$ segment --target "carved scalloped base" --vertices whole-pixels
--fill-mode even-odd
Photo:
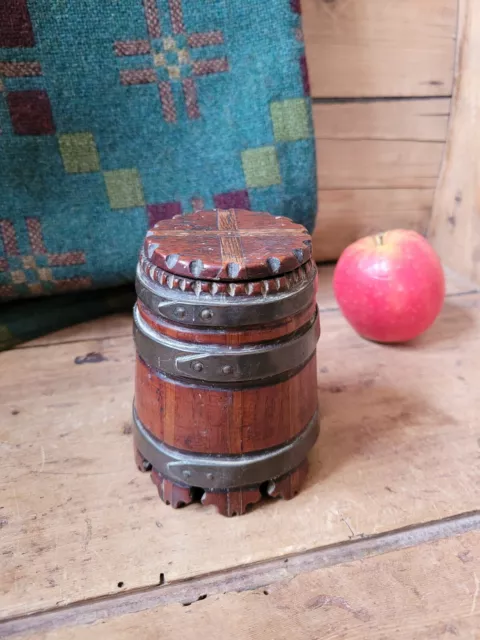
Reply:
[[[304,460],[299,467],[280,477],[271,479],[257,486],[218,491],[203,490],[197,487],[192,487],[175,483],[158,473],[146,459],[135,448],[135,461],[139,470],[143,472],[151,472],[151,479],[156,486],[160,497],[164,503],[176,509],[198,501],[203,505],[215,505],[220,514],[228,517],[245,514],[250,506],[265,498],[281,498],[288,500],[296,496],[308,473],[308,461]]]

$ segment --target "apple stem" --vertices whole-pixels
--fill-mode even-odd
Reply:
[[[384,241],[384,234],[382,233],[375,235],[375,242],[376,246],[380,246],[384,244],[383,239]]]

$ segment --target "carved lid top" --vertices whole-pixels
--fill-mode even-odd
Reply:
[[[172,218],[158,223],[148,231],[144,244],[144,251],[151,263],[173,274],[195,279],[237,281],[277,276],[296,269],[311,258],[311,238],[304,227],[284,217],[276,217],[264,212],[254,212],[238,209],[221,210],[217,209]]]

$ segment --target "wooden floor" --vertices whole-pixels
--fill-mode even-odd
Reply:
[[[130,638],[194,639],[198,637],[251,639],[416,638],[480,638],[480,395],[478,379],[480,356],[480,292],[458,278],[449,276],[448,295],[441,317],[429,332],[409,346],[383,347],[357,338],[339,313],[330,289],[331,269],[321,269],[319,299],[323,331],[318,350],[322,434],[311,456],[311,471],[305,488],[292,502],[272,501],[239,518],[224,519],[211,508],[191,506],[177,512],[161,503],[148,476],[135,471],[130,436],[133,371],[133,350],[130,315],[116,316],[59,332],[0,355],[0,448],[0,638],[15,636],[31,639]]]

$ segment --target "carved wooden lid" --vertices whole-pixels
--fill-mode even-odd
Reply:
[[[173,274],[195,279],[236,281],[272,277],[294,270],[311,259],[311,238],[304,227],[284,217],[275,217],[267,213],[235,209],[223,210],[219,209],[199,212],[158,222],[147,234],[144,244],[144,251],[151,263]]]

